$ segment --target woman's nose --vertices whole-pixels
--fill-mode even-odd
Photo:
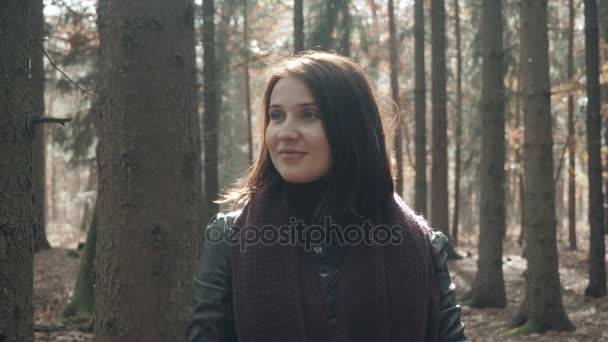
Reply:
[[[296,139],[299,135],[299,128],[297,124],[296,120],[293,119],[294,115],[288,115],[284,122],[280,125],[277,137],[280,139]]]

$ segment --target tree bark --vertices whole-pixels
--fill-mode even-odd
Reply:
[[[197,110],[194,21],[194,3],[190,0],[100,0],[97,5],[101,68],[99,135],[97,158],[99,187],[95,268],[95,341],[158,341],[183,340],[190,317],[192,282],[200,234],[200,153],[199,122]]]
[[[425,71],[425,52],[424,43],[425,39],[424,24],[424,0],[415,0],[414,6],[415,6],[414,30],[415,38],[415,123],[416,127],[415,132],[415,148],[416,152],[415,181],[415,211],[426,217],[427,211],[427,189],[426,166],[426,94]]]
[[[547,18],[547,0],[530,0],[522,3],[522,28],[525,32],[522,47],[526,52],[524,67],[525,78],[524,83],[524,153],[523,157],[525,178],[525,236],[527,247],[528,266],[526,280],[526,300],[522,304],[518,313],[518,323],[526,323],[520,330],[527,333],[540,332],[547,330],[570,330],[574,329],[564,310],[562,302],[560,280],[558,270],[558,256],[556,239],[555,198],[555,186],[553,180],[553,147],[550,93]]]
[[[32,182],[32,145],[33,135],[26,125],[32,111],[30,104],[31,97],[29,55],[30,25],[30,1],[7,0],[0,3],[0,89],[0,157],[0,224],[0,341],[34,341],[33,326],[34,321],[32,307],[33,275],[32,232],[34,225],[34,210]]]
[[[502,9],[501,0],[483,1],[482,10],[481,43],[483,60],[482,73],[481,113],[482,117],[481,167],[480,174],[481,178],[480,199],[480,216],[479,255],[477,263],[477,272],[473,287],[472,305],[478,307],[504,307],[506,303],[506,298],[502,266],[503,236],[505,228],[505,193],[504,189],[505,177],[504,169],[505,157],[505,144],[504,140],[505,128],[505,96],[504,91]]]
[[[389,0],[388,3],[389,28],[390,42],[390,71],[391,93],[394,108],[396,108],[396,122],[397,124],[393,142],[395,151],[396,169],[396,191],[401,197],[403,194],[403,145],[401,112],[399,106],[399,86],[398,81],[399,69],[398,52],[394,12],[394,7],[393,0]]]
[[[452,241],[456,244],[458,244],[460,205],[460,183],[461,161],[461,144],[462,108],[462,65],[461,44],[460,21],[460,12],[458,0],[454,0],[455,22],[456,48],[456,62],[457,66],[456,79],[456,98],[455,139],[456,150],[455,153],[454,191],[454,203],[452,231]]]
[[[588,200],[589,206],[590,241],[589,260],[589,282],[584,295],[595,297],[601,297],[607,295],[605,262],[604,217],[602,185],[601,140],[600,92],[599,79],[599,36],[597,6],[596,0],[585,0],[585,31],[586,75],[587,81],[586,88],[588,101],[586,126],[587,135],[588,168],[589,196]]]
[[[444,0],[431,0],[432,51],[432,155],[431,190],[431,225],[442,232],[447,236],[450,236],[449,230],[448,181],[447,136],[447,121],[446,58],[445,7]],[[460,258],[450,242],[448,248],[448,258]]]
[[[219,189],[218,162],[218,142],[219,120],[218,106],[219,106],[218,78],[215,65],[216,61],[215,56],[215,30],[214,15],[215,11],[214,0],[204,0],[203,5],[203,46],[204,50],[203,61],[204,97],[203,128],[203,134],[204,156],[203,164],[204,170],[204,205],[203,222],[207,223],[219,210],[219,205],[213,202],[217,199]]]
[[[45,211],[46,207],[45,160],[46,153],[45,134],[45,125],[38,125],[34,128],[33,155],[33,173],[32,186],[34,193],[34,251],[38,251],[51,248],[50,247],[46,234],[46,226]],[[30,45],[31,75],[32,109],[35,115],[40,116],[44,116],[45,111],[44,96],[45,83],[44,56],[42,48],[45,35],[44,29],[43,0],[31,0],[31,41]]]
[[[294,16],[293,20],[294,32],[294,52],[296,53],[304,50],[304,28],[303,5],[303,0],[294,0]]]
[[[576,225],[576,185],[575,181],[576,175],[576,135],[574,121],[574,102],[573,89],[571,89],[568,98],[568,150],[569,154],[568,173],[568,221],[569,243],[569,247],[572,251],[577,249]],[[567,76],[570,83],[574,85],[574,27],[575,15],[574,0],[569,0],[569,18],[568,39]]]

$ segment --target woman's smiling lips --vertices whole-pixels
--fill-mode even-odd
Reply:
[[[279,150],[278,155],[280,158],[285,159],[298,159],[303,157],[307,153],[296,150],[288,149],[281,149],[283,150]]]

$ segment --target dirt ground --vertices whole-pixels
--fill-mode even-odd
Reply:
[[[580,251],[567,251],[565,246],[560,243],[560,273],[563,290],[563,301],[570,319],[577,328],[574,332],[551,332],[541,335],[533,335],[510,338],[503,337],[511,330],[507,324],[517,308],[524,294],[524,283],[521,275],[527,265],[521,255],[521,249],[510,239],[505,245],[503,258],[508,304],[505,309],[476,309],[463,305],[463,321],[466,326],[466,334],[470,341],[608,341],[608,298],[594,299],[587,298],[582,295],[587,282],[586,246],[582,242]],[[35,254],[34,297],[35,321],[38,325],[54,324],[55,318],[70,297],[79,261],[68,249],[53,249]],[[477,247],[470,242],[464,242],[457,248],[461,253],[468,256],[462,260],[450,262],[450,270],[459,296],[468,290],[475,275]],[[36,332],[36,341],[93,341],[91,332],[69,331],[54,332]]]

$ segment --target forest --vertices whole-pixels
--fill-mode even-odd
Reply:
[[[608,310],[606,252],[608,229],[608,0],[0,0],[0,153],[0,342],[38,341],[183,341],[190,318],[193,276],[207,222],[228,207],[215,202],[226,188],[245,175],[260,145],[257,118],[270,65],[305,50],[322,50],[344,55],[361,64],[378,93],[388,127],[395,132],[389,137],[397,191],[407,204],[450,238],[449,265],[469,341],[608,341]]]

